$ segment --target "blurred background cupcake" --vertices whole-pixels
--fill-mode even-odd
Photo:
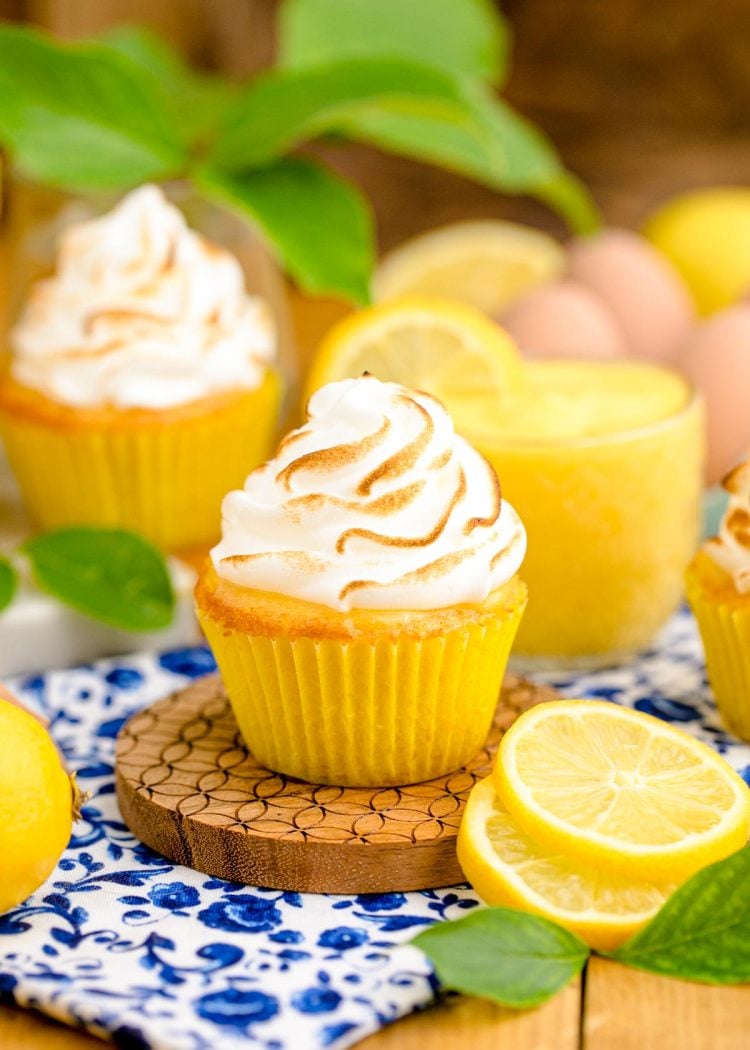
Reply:
[[[10,337],[10,353],[0,383],[2,435],[32,523],[42,529],[83,522],[128,527],[170,550],[208,545],[218,536],[220,500],[270,451],[278,415],[280,384],[274,369],[276,332],[265,302],[247,295],[240,263],[229,253],[188,228],[184,218],[156,186],[146,185],[128,195],[108,215],[70,226],[61,236],[55,274],[34,284]]]
[[[750,742],[750,462],[745,462],[724,479],[723,485],[728,495],[728,504],[720,524],[718,535],[705,542],[689,567],[686,578],[688,598],[700,629],[705,653],[708,677],[723,721],[729,730]]]

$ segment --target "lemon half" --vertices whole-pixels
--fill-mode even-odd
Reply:
[[[332,328],[321,345],[308,375],[306,397],[327,383],[347,378],[356,378],[366,371],[382,380],[397,382],[409,388],[426,391],[440,399],[450,411],[466,415],[478,401],[496,406],[498,398],[520,384],[524,373],[521,358],[512,340],[502,329],[473,308],[454,301],[422,296],[410,296],[351,314]]]

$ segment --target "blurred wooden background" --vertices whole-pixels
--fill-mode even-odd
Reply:
[[[750,174],[750,4],[745,0],[535,0],[507,0],[501,6],[511,23],[515,40],[513,67],[506,97],[549,132],[570,167],[591,185],[611,222],[636,224],[655,203],[680,189],[719,183],[748,183]],[[109,24],[125,21],[148,23],[180,46],[200,65],[223,68],[240,77],[267,64],[273,55],[276,0],[0,0],[0,17],[29,20],[70,37],[91,34]],[[375,203],[382,246],[386,247],[419,230],[454,218],[499,215],[535,221],[556,230],[556,220],[534,202],[503,198],[462,179],[362,147],[326,146],[322,151],[333,166],[355,178]]]

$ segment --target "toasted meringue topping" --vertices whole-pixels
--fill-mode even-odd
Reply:
[[[726,477],[722,483],[730,498],[720,526],[719,536],[708,541],[705,546],[707,553],[732,576],[737,591],[743,594],[750,593],[750,460],[739,466]]]
[[[275,353],[275,337],[271,318],[264,302],[247,294],[240,265],[232,255],[188,228],[184,218],[155,185],[146,185],[126,196],[111,212],[100,218],[71,226],[62,235],[56,273],[35,285],[12,336],[12,376],[60,403],[79,407],[166,408],[237,388],[253,389],[259,386]]]
[[[492,467],[455,430],[443,406],[431,396],[367,376],[326,385],[310,399],[306,424],[283,439],[273,459],[250,474],[242,491],[231,492],[223,502],[223,538],[211,553],[217,574],[241,586],[279,593],[338,609],[434,609],[461,603],[479,603],[516,573],[525,555],[526,533],[514,509],[501,498],[499,483]]]

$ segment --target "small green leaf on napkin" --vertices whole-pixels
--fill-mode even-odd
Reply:
[[[279,64],[287,68],[320,65],[345,58],[396,57],[409,58],[495,82],[499,80],[508,65],[509,40],[505,22],[491,0],[347,0],[284,0],[280,14]]]
[[[369,293],[369,281],[374,255],[372,220],[367,202],[353,186],[321,165],[307,158],[295,157],[282,160],[262,169],[234,175],[206,168],[197,175],[198,186],[206,195],[255,223],[275,248],[283,264],[303,288],[312,293],[338,294],[356,303],[366,303]]]
[[[0,136],[21,172],[46,184],[73,190],[123,188],[148,180],[180,174],[186,160],[179,135],[149,77],[135,62],[102,45],[59,43],[39,31],[8,24],[0,24]]]
[[[172,621],[175,599],[164,557],[154,546],[140,536],[125,530],[87,527],[61,528],[32,538],[23,548],[30,559],[35,579],[39,586],[67,605],[88,616],[124,630],[147,631],[166,627]]]
[[[4,610],[11,602],[14,596],[17,585],[17,575],[11,562],[4,558],[0,558],[0,611]]]
[[[673,977],[718,984],[750,982],[750,848],[746,847],[727,858],[698,872],[673,894],[649,924],[612,955],[614,959],[633,967]]]
[[[541,1004],[562,989],[584,968],[590,950],[577,936],[541,917],[510,909],[495,907],[475,911],[460,920],[438,923],[418,935],[410,942],[429,957],[444,988],[488,999],[510,1008],[528,1008]]]

